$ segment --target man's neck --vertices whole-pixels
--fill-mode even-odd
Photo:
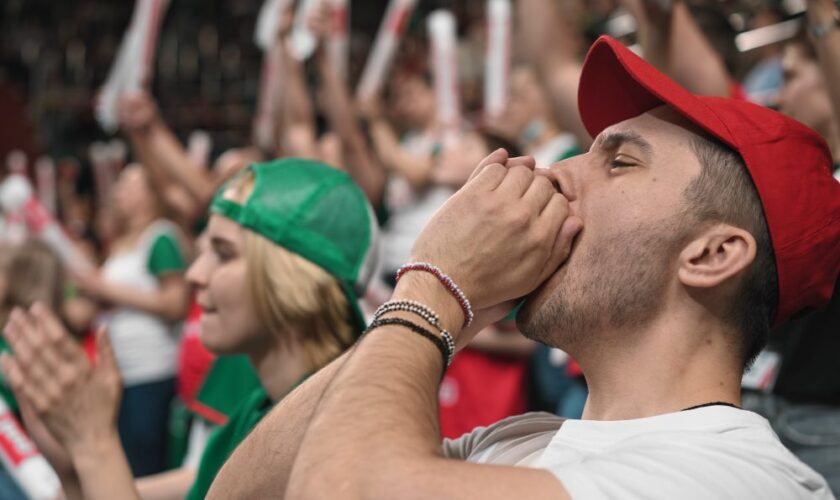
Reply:
[[[676,411],[711,402],[723,402],[740,405],[741,366],[734,354],[736,348],[725,333],[711,325],[663,319],[641,331],[613,332],[602,345],[597,345],[597,351],[583,355],[579,360],[587,379],[589,394],[582,418],[592,420],[621,420],[647,417]]]

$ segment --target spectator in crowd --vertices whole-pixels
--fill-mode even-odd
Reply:
[[[415,245],[412,258],[437,264],[452,277],[438,281],[436,273],[408,272],[396,289],[394,299],[417,301],[440,314],[440,321],[425,321],[423,314],[405,313],[369,332],[351,354],[319,372],[274,410],[233,455],[211,491],[210,499],[269,491],[292,498],[361,497],[441,496],[463,498],[635,496],[639,497],[832,498],[825,480],[784,448],[763,418],[739,408],[741,372],[765,342],[768,325],[828,301],[840,268],[840,187],[828,172],[830,157],[824,142],[803,125],[753,104],[691,95],[615,41],[605,37],[592,46],[581,75],[580,118],[597,138],[589,154],[555,165],[547,175],[533,174],[533,162],[512,162],[500,151],[482,161],[472,180],[436,214]],[[536,415],[510,419],[439,447],[434,396],[446,358],[417,332],[440,328],[454,333],[460,346],[471,338],[469,306],[452,284],[453,280],[480,314],[533,291],[518,322],[529,336],[565,348],[581,363],[591,390],[582,421]],[[803,177],[811,196],[791,200],[786,186]],[[271,473],[254,472],[257,462]]]
[[[64,267],[58,256],[49,246],[39,240],[28,240],[22,244],[0,248],[0,325],[6,325],[13,308],[27,308],[37,302],[47,305],[56,312],[57,318],[71,333],[74,337],[84,341],[83,335],[95,311],[86,300],[75,297],[66,279]],[[11,500],[25,499],[26,495],[20,490],[3,466],[0,481],[0,497]],[[15,412],[19,412],[18,403],[5,379],[0,376],[0,396],[8,408]],[[9,347],[5,340],[0,339],[0,352],[9,352]]]
[[[58,255],[46,244],[37,240],[28,240],[22,244],[2,249],[3,255],[0,259],[0,324],[6,324],[13,308],[27,308],[36,302],[40,302],[55,311],[62,324],[77,338],[81,339],[87,333],[87,329],[96,311],[87,300],[79,299],[67,279],[65,268]],[[13,408],[17,406],[8,389],[4,389],[3,393],[7,403]],[[0,338],[0,350],[4,351],[8,350],[4,341]]]
[[[547,167],[555,162],[565,159],[581,152],[573,135],[560,130],[552,114],[544,91],[532,68],[525,64],[514,69],[510,76],[510,94],[505,112],[499,118],[490,121],[488,128],[515,144],[526,154],[533,156],[538,167]]]
[[[427,16],[436,6],[420,1],[384,23],[380,34],[398,44],[379,89],[366,97],[352,92],[370,29],[359,29],[379,3],[353,3],[353,17],[329,1],[306,13],[309,3],[266,0],[257,24],[258,51],[247,38],[255,8],[211,0],[201,12],[170,1],[158,44],[143,81],[122,92],[112,111],[130,148],[130,166],[111,140],[104,156],[102,131],[91,128],[93,89],[115,49],[112,23],[93,23],[93,13],[123,20],[130,10],[98,0],[84,0],[67,20],[44,19],[43,0],[1,7],[0,57],[15,62],[18,72],[0,72],[0,83],[28,74],[25,92],[46,150],[56,157],[55,181],[10,154],[6,170],[30,175],[40,200],[53,193],[54,215],[77,248],[103,269],[63,276],[64,237],[41,230],[49,216],[27,207],[1,215],[0,241],[23,241],[27,232],[44,240],[0,249],[0,327],[14,308],[42,302],[41,312],[16,313],[18,342],[44,342],[36,320],[49,310],[61,325],[36,353],[5,362],[20,378],[29,430],[62,477],[69,497],[203,497],[231,451],[244,439],[213,491],[218,497],[318,496],[313,470],[327,478],[330,496],[354,497],[353,488],[390,487],[368,473],[373,464],[420,496],[456,496],[477,477],[465,496],[553,494],[655,497],[648,485],[667,496],[829,496],[840,489],[838,346],[836,231],[836,189],[814,165],[826,164],[840,180],[840,15],[836,0],[713,4],[688,0],[511,1],[511,23],[494,24],[490,1],[462,0],[446,7],[456,15],[455,88],[442,86]],[[357,311],[352,281],[317,252],[371,225],[369,212],[358,227],[334,199],[292,208],[301,188],[331,180],[353,181],[372,207],[384,237],[381,267],[360,266],[359,274],[375,276]],[[445,269],[476,307],[476,321],[463,332],[453,302],[440,299],[436,282],[409,271],[398,285],[398,269],[419,254]],[[487,171],[545,199],[563,197],[525,225],[502,223],[519,209],[497,189],[478,195]],[[552,212],[559,219],[551,231],[570,255],[549,281],[527,270],[547,244],[531,235]],[[504,112],[494,117],[481,112],[482,76],[494,81],[493,56],[510,57]],[[327,325],[295,317],[301,308],[334,317],[331,293],[304,291],[311,283],[329,281],[346,293],[347,314]],[[65,338],[93,332],[97,315],[109,335],[93,368]],[[548,467],[561,482],[534,471],[464,467],[452,460],[439,470],[436,429],[444,439],[444,456],[476,462]],[[432,360],[399,329],[425,332],[448,361],[442,377],[430,376]],[[281,234],[280,220],[294,211],[297,225],[330,233],[319,246]],[[760,151],[791,146],[758,162],[742,146],[746,137],[770,136],[773,122],[790,133],[768,139]],[[437,117],[444,90],[457,92],[458,127]],[[326,366],[345,347],[373,313],[374,331],[349,355]],[[300,169],[297,181],[266,179],[268,158],[288,158],[269,165]],[[822,209],[824,226],[815,235],[784,244],[788,228],[808,229]],[[768,293],[751,303],[735,300],[740,283],[748,281]],[[739,371],[758,350],[770,319],[774,326],[768,345],[737,385]],[[722,97],[771,106],[817,132],[815,136],[776,114]],[[199,128],[208,132],[216,148],[194,148],[187,136]],[[584,63],[587,48],[604,31],[614,33],[644,64],[612,40],[600,41]],[[0,144],[40,154],[0,127]],[[694,108],[741,110],[721,118],[727,129]],[[735,337],[738,303],[753,336]],[[797,247],[811,262],[791,270],[789,255]],[[304,347],[321,341],[338,348],[318,357]],[[785,184],[785,211],[768,188]],[[457,340],[458,355],[450,358],[443,329]],[[39,378],[46,365],[73,377]],[[757,165],[783,165],[771,181]],[[530,409],[581,421],[543,415],[506,418]],[[112,367],[118,367],[125,387],[121,403]],[[54,349],[67,349],[66,364],[55,365]],[[330,331],[309,344],[302,332]],[[279,403],[249,440],[244,435]],[[732,443],[751,451],[750,468]],[[117,412],[121,448],[109,420]],[[610,464],[603,461],[600,445],[611,446]],[[617,322],[639,308],[650,314]],[[432,302],[395,305],[389,298]],[[702,239],[709,254],[691,253]],[[445,482],[453,470],[467,480]],[[239,215],[262,206],[256,219]],[[83,345],[94,356],[93,334]],[[656,189],[642,188],[645,172]],[[700,97],[699,102],[661,75]],[[310,41],[311,56],[298,53]]]
[[[182,222],[189,231],[201,226],[203,217],[214,193],[222,183],[251,162],[262,160],[262,153],[254,148],[240,148],[227,151],[218,158],[213,168],[208,171],[195,164],[163,119],[152,96],[147,91],[139,90],[127,94],[120,100],[119,107],[121,129],[128,139],[137,157],[146,170],[149,181],[158,193],[160,204],[175,215],[176,219]]]
[[[197,471],[169,482],[166,489],[149,487],[150,481],[137,483],[144,498],[203,498],[215,475],[235,447],[273,406],[307,377],[341,353],[358,336],[364,324],[355,301],[371,275],[376,254],[376,234],[368,203],[347,175],[325,165],[311,161],[289,159],[253,165],[219,191],[213,203],[207,233],[209,242],[187,274],[203,310],[201,338],[210,350],[218,354],[247,353],[263,385],[252,393],[226,424],[212,435]],[[70,349],[72,356],[51,369],[70,370],[74,377],[58,394],[61,398],[42,405],[37,397],[28,398],[25,416],[41,443],[52,443],[51,463],[65,464],[69,453],[73,466],[69,471],[58,468],[68,496],[80,495],[86,498],[130,498],[138,496],[118,440],[109,432],[120,393],[113,355],[106,340],[98,367],[92,369],[63,333],[46,307],[38,306],[29,315],[20,309],[10,323],[7,335],[13,344],[43,352],[53,349]],[[48,388],[28,377],[36,372],[35,364],[17,358],[21,364],[10,362],[7,370],[18,395]],[[59,417],[59,411],[72,409],[74,417]],[[276,221],[285,220],[284,231],[277,231]],[[294,209],[308,206],[305,216]],[[55,343],[36,345],[51,338]]]
[[[139,477],[160,472],[166,469],[167,425],[173,393],[179,330],[178,323],[185,317],[188,303],[188,292],[183,273],[186,266],[180,242],[180,231],[173,223],[162,217],[162,205],[143,168],[135,164],[127,167],[120,175],[113,192],[113,202],[121,233],[110,247],[108,257],[99,272],[79,273],[74,279],[80,290],[87,296],[105,306],[102,322],[112,340],[125,388],[120,405],[119,420],[120,437],[135,475]]]
[[[840,491],[840,410],[840,368],[836,356],[840,349],[840,279],[835,284],[832,300],[826,308],[780,326],[771,333],[771,350],[781,356],[767,355],[767,362],[755,364],[769,382],[758,392],[745,395],[745,406],[767,417],[785,445],[801,459],[823,475],[835,493]],[[835,177],[840,177],[840,94],[836,88],[840,83],[840,31],[836,27],[820,32],[819,27],[831,26],[837,15],[832,2],[812,1],[808,6],[806,30],[812,31],[810,39],[802,32],[796,40],[787,43],[784,48],[782,62],[785,79],[779,102],[781,111],[819,132],[831,147]]]

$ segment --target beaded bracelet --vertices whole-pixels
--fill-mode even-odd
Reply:
[[[463,328],[469,327],[473,320],[474,316],[470,303],[466,296],[453,280],[436,266],[432,264],[423,262],[416,263],[408,263],[399,268],[396,275],[396,281],[398,282],[404,274],[410,271],[421,271],[429,273],[435,276],[441,283],[453,296],[458,302],[464,315],[464,321]]]
[[[373,321],[364,332],[363,336],[369,332],[381,326],[395,325],[402,326],[430,340],[438,349],[442,357],[444,370],[449,366],[454,352],[445,341],[428,330],[406,319],[393,317],[381,318]]]
[[[425,321],[434,326],[438,329],[442,329],[439,317],[436,313],[426,306],[418,302],[410,300],[396,300],[383,303],[374,313],[373,318],[375,319],[389,312],[401,311],[414,313],[422,317]]]
[[[449,348],[451,363],[451,358],[455,351],[455,341],[451,335],[441,324],[438,315],[425,305],[415,301],[407,300],[399,300],[397,301],[390,301],[383,304],[375,311],[373,318],[376,320],[386,313],[398,311],[406,312],[418,315],[428,323],[435,327],[440,333],[442,338]]]

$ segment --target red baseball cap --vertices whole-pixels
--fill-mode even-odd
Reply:
[[[582,70],[578,95],[579,112],[587,131],[594,137],[609,126],[642,114],[661,105],[666,105],[740,154],[759,195],[771,238],[778,276],[779,300],[773,322],[776,326],[801,311],[825,306],[830,299],[840,271],[840,183],[832,177],[832,158],[826,142],[814,131],[792,119],[769,109],[741,100],[693,95],[612,38],[603,35],[590,48]]]

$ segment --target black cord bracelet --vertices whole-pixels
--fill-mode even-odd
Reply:
[[[381,326],[395,325],[402,326],[428,339],[437,347],[441,354],[443,362],[443,370],[445,371],[448,366],[448,362],[451,356],[448,346],[445,341],[428,330],[413,322],[402,318],[393,317],[387,318],[379,318],[375,320],[368,326],[363,335]]]

